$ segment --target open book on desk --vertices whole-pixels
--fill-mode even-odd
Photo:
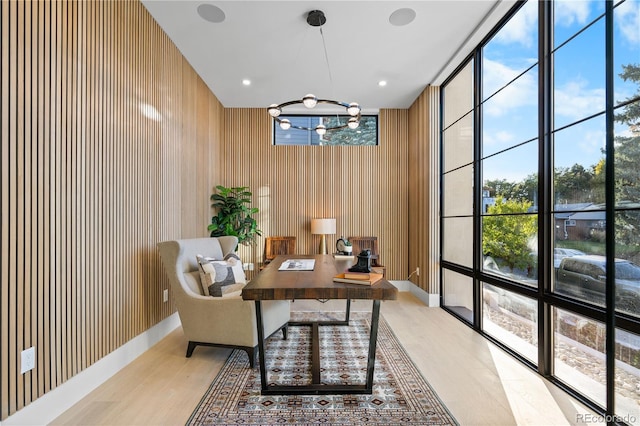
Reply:
[[[288,259],[283,261],[278,270],[281,271],[314,271],[315,259]]]

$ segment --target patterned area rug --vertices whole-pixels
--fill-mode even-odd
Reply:
[[[250,370],[245,351],[234,350],[189,419],[186,425],[270,425],[275,424],[300,425],[457,425],[456,421],[412,362],[384,319],[380,316],[373,391],[372,395],[305,395],[261,396],[260,391],[260,377],[258,364]],[[370,313],[352,313],[349,326],[320,326],[321,352],[321,378],[323,383],[340,384],[364,384],[369,340]],[[291,326],[286,342],[279,332],[267,341],[267,369],[269,382],[288,385],[311,383],[309,327]],[[319,319],[344,319],[344,313],[292,313],[292,319],[305,320],[312,314]]]

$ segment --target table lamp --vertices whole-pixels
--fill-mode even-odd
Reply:
[[[326,239],[327,234],[336,234],[336,218],[315,218],[311,220],[311,233],[321,235],[321,239],[319,249],[320,254],[328,254],[327,250]]]

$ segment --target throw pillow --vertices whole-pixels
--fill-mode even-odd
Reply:
[[[201,255],[197,255],[202,289],[205,296],[222,297],[236,295],[246,283],[246,279],[240,258],[234,253],[230,253],[222,260],[216,260],[211,258],[207,258]]]

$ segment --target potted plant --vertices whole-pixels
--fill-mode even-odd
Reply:
[[[216,185],[217,193],[212,194],[211,199],[213,202],[212,207],[217,210],[217,215],[213,216],[208,228],[211,237],[215,237],[228,235],[237,237],[239,244],[248,245],[255,243],[256,237],[262,235],[261,231],[257,228],[257,221],[251,216],[259,212],[258,208],[249,207],[252,193],[248,191],[248,187],[234,187],[228,188],[221,185]]]

